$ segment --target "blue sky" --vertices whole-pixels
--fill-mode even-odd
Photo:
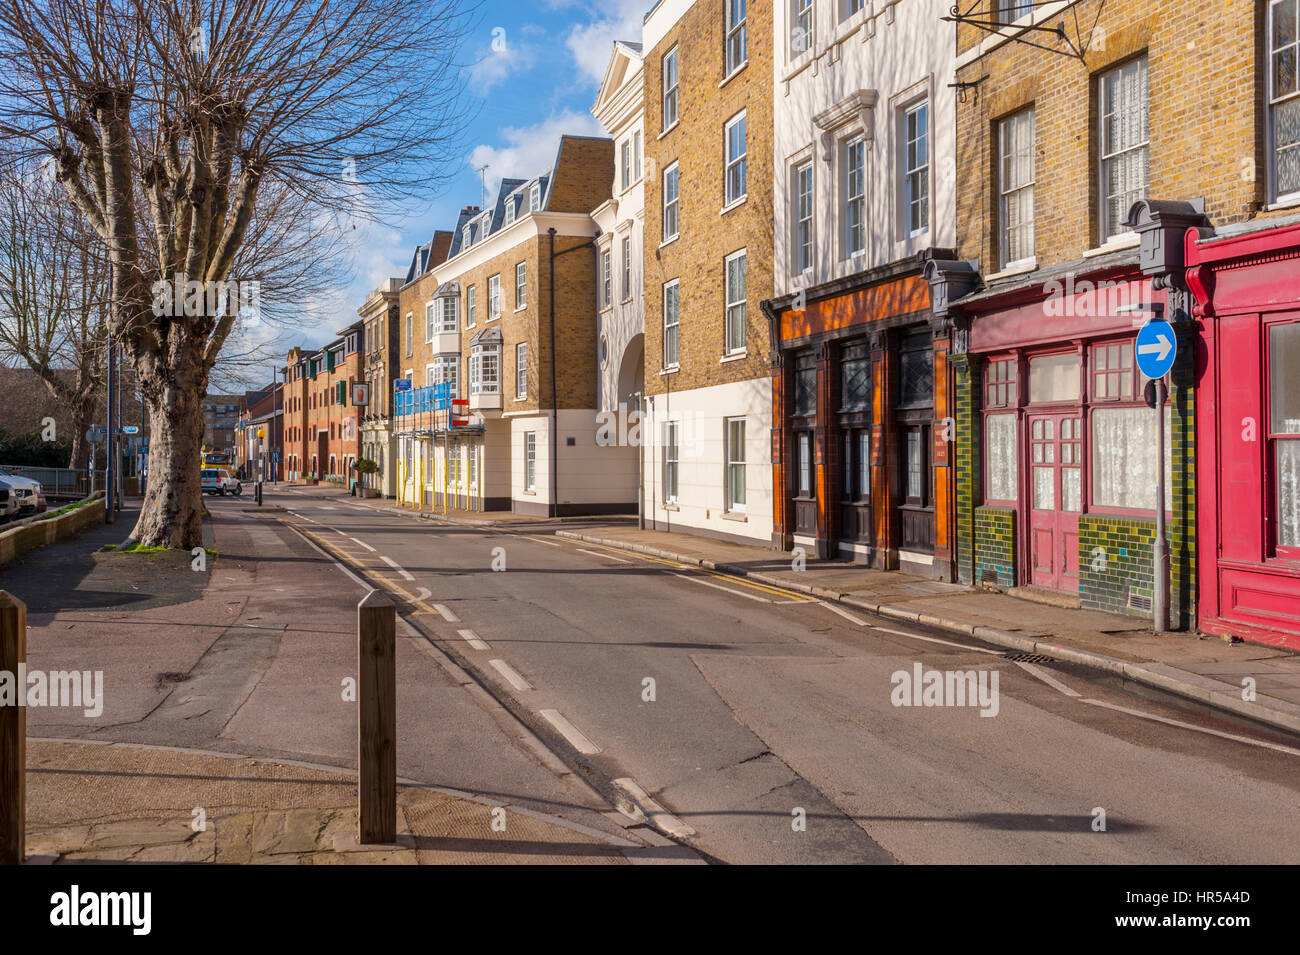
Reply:
[[[413,247],[428,240],[436,228],[451,228],[461,207],[481,203],[482,187],[478,167],[485,166],[489,196],[502,177],[531,178],[552,164],[561,133],[605,135],[590,112],[615,39],[640,41],[641,19],[654,0],[533,0],[481,0],[474,29],[463,52],[467,98],[477,110],[465,136],[464,155],[450,185],[427,209],[410,211],[402,220],[390,220],[379,226],[359,224],[353,246],[355,278],[348,287],[327,290],[302,326],[277,336],[277,354],[282,355],[290,344],[321,345],[353,320],[366,295],[391,275],[404,275]]]

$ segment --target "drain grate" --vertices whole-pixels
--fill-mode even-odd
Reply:
[[[1043,664],[1058,662],[1055,659],[1045,655],[1021,651],[1009,651],[1003,654],[1003,658],[1015,662],[1036,663]]]

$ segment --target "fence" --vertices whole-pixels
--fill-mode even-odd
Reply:
[[[12,466],[0,464],[0,481],[3,481],[5,472],[39,482],[46,497],[78,499],[104,487],[105,473],[103,469],[94,470],[24,466]]]

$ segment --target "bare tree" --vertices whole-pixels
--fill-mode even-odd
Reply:
[[[265,296],[250,247],[328,233],[328,219],[429,194],[452,173],[462,121],[456,58],[468,21],[461,0],[313,0],[6,0],[0,4],[0,131],[53,158],[67,197],[104,240],[112,266],[109,330],[125,347],[145,397],[151,432],[148,492],[133,537],[144,545],[189,548],[201,544],[201,495],[198,464],[202,438],[202,402],[211,372],[239,316],[257,312],[250,299]],[[293,229],[275,209],[313,210]]]
[[[84,434],[95,422],[103,380],[108,302],[106,291],[108,268],[104,245],[88,227],[80,213],[66,202],[61,188],[39,170],[13,165],[0,173],[0,348],[35,373],[49,393],[69,411],[72,429],[69,467],[87,468],[90,448]]]

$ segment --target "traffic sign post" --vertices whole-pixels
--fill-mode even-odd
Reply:
[[[1169,578],[1169,552],[1166,537],[1165,504],[1165,447],[1164,408],[1167,392],[1165,376],[1173,366],[1177,351],[1177,338],[1172,326],[1162,319],[1152,319],[1142,326],[1136,338],[1135,353],[1139,370],[1154,382],[1157,443],[1156,512],[1155,540],[1153,546],[1153,631],[1160,634],[1168,630]]]

